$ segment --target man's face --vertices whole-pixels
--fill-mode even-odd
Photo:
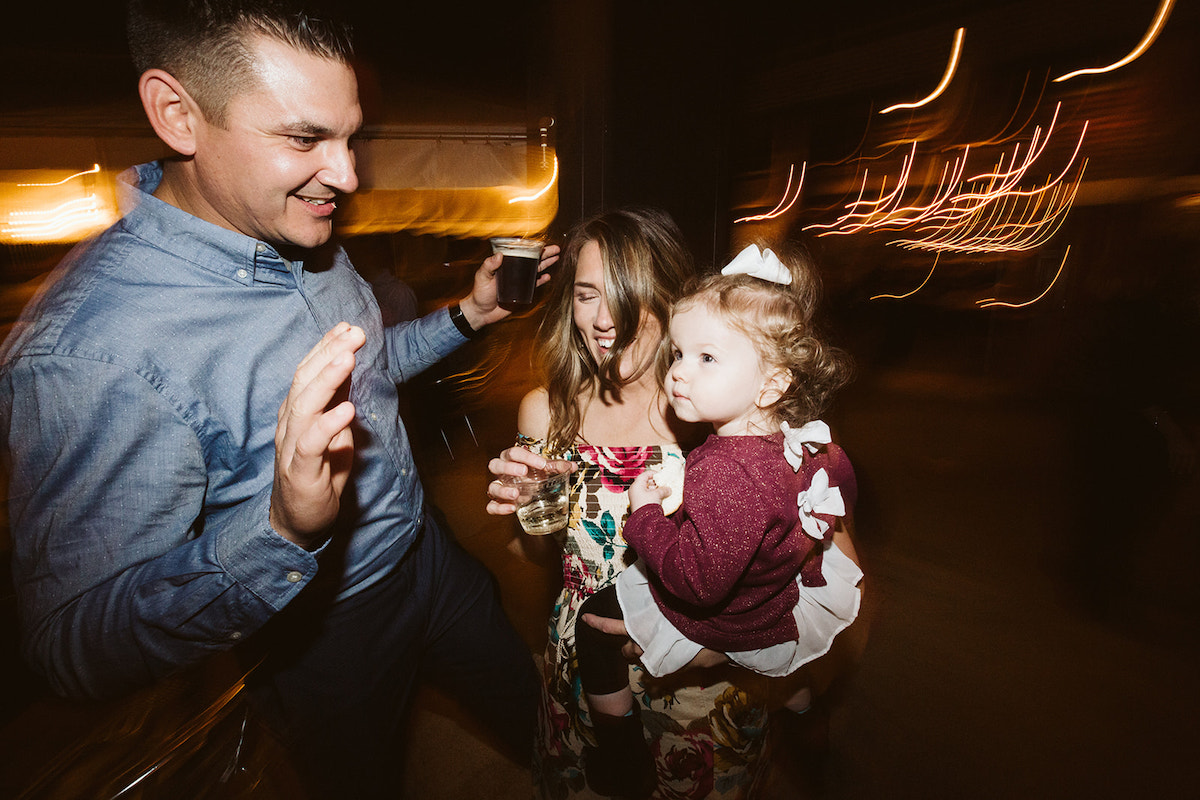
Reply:
[[[362,123],[355,76],[350,66],[303,52],[273,39],[258,36],[250,43],[256,57],[256,84],[229,100],[225,128],[199,122],[194,159],[198,197],[193,198],[197,207],[185,209],[210,222],[280,247],[316,248],[330,239],[336,197],[354,192],[358,185],[350,139]]]

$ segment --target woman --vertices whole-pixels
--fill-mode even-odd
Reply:
[[[544,320],[538,334],[536,360],[543,372],[543,385],[523,398],[518,414],[519,442],[488,465],[493,474],[519,474],[545,463],[538,453],[565,458],[576,464],[570,524],[558,537],[521,537],[525,547],[561,544],[564,587],[552,613],[544,670],[545,686],[535,753],[535,780],[540,797],[552,798],[597,796],[589,791],[583,770],[596,738],[579,683],[574,639],[579,606],[636,560],[620,533],[628,510],[627,487],[643,470],[682,455],[705,434],[674,419],[653,368],[666,330],[670,305],[692,271],[691,259],[671,218],[656,210],[628,209],[600,214],[577,225],[568,236]],[[650,784],[661,798],[746,797],[760,777],[764,754],[766,708],[727,680],[723,667],[712,670],[692,669],[658,680],[632,665],[630,675],[643,727],[657,763]],[[512,514],[514,491],[494,480],[489,486],[489,514]]]

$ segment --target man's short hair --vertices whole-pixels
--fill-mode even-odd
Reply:
[[[311,2],[291,0],[129,0],[127,12],[127,34],[131,56],[139,75],[150,69],[162,69],[176,78],[196,101],[208,122],[224,127],[228,102],[237,94],[252,87],[255,79],[253,54],[247,43],[255,35],[273,38],[307,53],[348,64],[354,55],[350,25]]]

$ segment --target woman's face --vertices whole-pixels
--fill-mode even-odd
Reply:
[[[576,268],[573,299],[573,320],[595,362],[599,364],[612,347],[618,333],[611,315],[605,288],[605,269],[599,245],[594,241],[588,241],[581,250]],[[634,374],[653,357],[662,334],[659,324],[653,316],[644,313],[634,341],[625,351],[618,371],[622,379],[627,379]]]

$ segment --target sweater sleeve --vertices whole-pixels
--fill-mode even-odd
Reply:
[[[715,606],[730,594],[757,552],[765,531],[770,527],[772,510],[778,505],[762,495],[762,489],[739,462],[714,453],[688,466],[682,508],[670,518],[664,517],[659,506],[652,504],[638,509],[627,521],[623,534],[671,595],[692,605],[703,607]]]

